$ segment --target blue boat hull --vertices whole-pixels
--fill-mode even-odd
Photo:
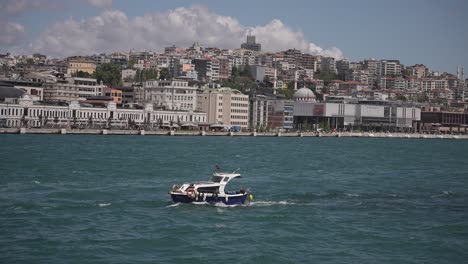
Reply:
[[[245,194],[239,195],[226,195],[226,197],[206,197],[205,200],[202,196],[198,196],[193,199],[184,194],[171,194],[171,197],[174,202],[179,203],[205,202],[213,204],[218,203],[223,203],[227,205],[245,204],[248,195],[246,192]]]

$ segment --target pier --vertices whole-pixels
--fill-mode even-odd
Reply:
[[[0,128],[0,134],[47,134],[70,135],[129,135],[152,136],[219,136],[236,137],[240,136],[247,137],[328,137],[351,138],[395,138],[418,139],[468,139],[468,135],[440,134],[403,133],[381,133],[359,132],[339,132],[327,133],[305,132],[235,132],[229,131],[225,132],[215,131],[205,131],[193,130],[189,131],[179,130],[159,130],[155,131],[135,130],[98,129],[75,129],[53,128]]]

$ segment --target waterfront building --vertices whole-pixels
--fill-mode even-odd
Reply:
[[[257,129],[257,130],[262,127],[265,128],[268,126],[268,105],[269,101],[267,96],[263,95],[260,95],[254,94],[249,97],[249,120],[250,122],[249,127],[252,129]]]
[[[294,95],[294,124],[297,129],[304,129],[306,130],[322,128],[329,129],[347,129],[358,128],[366,130],[389,130],[408,129],[415,128],[415,123],[421,119],[421,111],[418,107],[398,105],[385,101],[376,101],[364,100],[351,102],[332,100],[334,101],[316,102],[312,91],[307,88],[300,88]]]
[[[242,129],[247,129],[249,124],[249,99],[248,95],[244,95],[240,91],[225,87],[214,89],[211,88],[205,89],[202,93],[198,94],[197,111],[203,112],[207,112],[208,123],[213,124],[223,124],[229,126],[234,126],[239,127]]]
[[[289,100],[281,99],[269,99],[268,102],[268,114],[267,118],[268,120],[268,128],[275,130],[282,131],[287,131],[294,128],[293,121],[293,110],[294,106],[293,101]]]
[[[187,81],[176,79],[171,80],[152,80],[144,82],[145,101],[153,103],[156,107],[161,107],[168,110],[175,110],[194,111],[197,106],[197,96],[196,92],[197,88],[189,86]]]
[[[468,112],[464,112],[464,109],[456,109],[459,111],[455,111],[455,109],[446,109],[444,110],[439,107],[422,107],[421,118],[419,125],[419,131],[446,132],[466,132],[468,125]]]
[[[164,125],[174,125],[186,123],[191,123],[197,125],[206,123],[207,119],[206,113],[191,111],[172,111],[158,110],[154,109],[152,104],[145,104],[143,109],[118,108],[116,103],[111,101],[104,107],[88,107],[87,104],[81,104],[77,101],[72,101],[68,105],[64,106],[41,104],[34,104],[29,95],[25,95],[15,103],[0,103],[0,126],[15,127],[32,127],[85,128],[89,127],[100,128],[106,127],[127,128],[132,124],[139,126],[146,126],[152,128],[160,127]]]

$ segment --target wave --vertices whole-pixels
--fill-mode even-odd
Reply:
[[[247,206],[244,204],[239,204],[227,205],[223,203],[219,202],[220,203],[215,203],[214,205],[215,207],[230,208],[241,206]]]
[[[450,191],[443,191],[439,193],[431,196],[433,198],[442,198],[459,197],[464,196],[464,194],[456,192]]]
[[[100,203],[98,204],[97,205],[97,206],[102,207],[104,207],[112,205],[112,203]]]
[[[258,201],[250,202],[250,206],[266,207],[269,206],[284,206],[297,205],[301,206],[302,205],[312,205],[312,203],[300,203],[291,201],[281,200],[279,201]]]

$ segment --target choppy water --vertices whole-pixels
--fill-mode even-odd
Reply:
[[[117,136],[0,135],[0,263],[465,263],[468,258],[468,141],[444,140],[367,139],[339,138],[273,138]],[[254,193],[254,202],[248,206],[227,207],[208,205],[173,205],[167,193],[172,184],[207,179],[216,164],[227,170],[240,168],[244,178],[236,182],[237,186],[245,186]]]

